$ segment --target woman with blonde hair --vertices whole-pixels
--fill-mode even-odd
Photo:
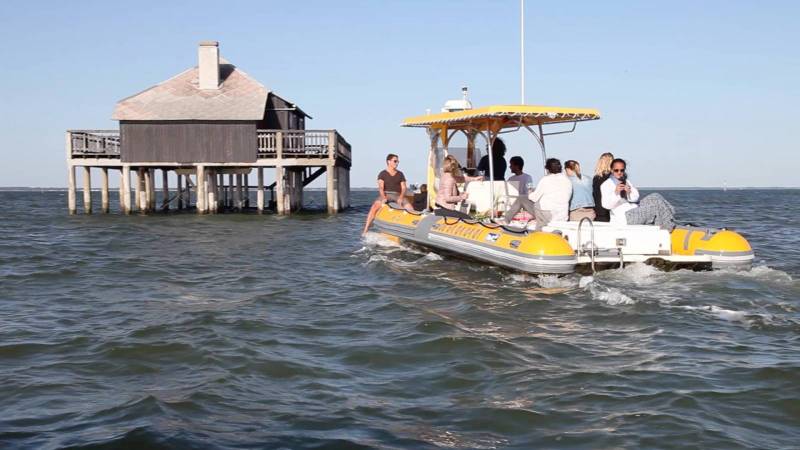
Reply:
[[[484,177],[474,177],[466,176],[462,174],[458,160],[453,155],[448,155],[444,160],[442,166],[442,172],[435,201],[435,207],[454,210],[458,202],[465,200],[467,197],[467,193],[459,193],[457,183],[462,183],[466,181],[481,181]]]
[[[592,192],[594,201],[595,221],[602,222],[610,222],[610,211],[602,206],[602,197],[600,187],[608,178],[611,173],[611,164],[614,159],[613,153],[605,152],[599,158],[595,167],[595,174],[592,181]]]

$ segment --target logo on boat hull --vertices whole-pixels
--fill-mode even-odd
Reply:
[[[500,234],[491,232],[487,234],[485,239],[486,241],[494,243],[495,242],[499,239],[500,235]]]

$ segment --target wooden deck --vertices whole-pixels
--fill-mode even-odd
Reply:
[[[317,165],[325,160],[336,159],[341,164],[349,167],[351,163],[351,145],[335,130],[257,130],[257,143],[256,156],[258,165],[269,165],[269,160],[293,159],[301,165]],[[82,159],[103,160],[109,166],[120,160],[120,135],[118,130],[68,130],[69,151],[68,158],[73,159],[79,166]],[[164,166],[164,162],[156,165]]]

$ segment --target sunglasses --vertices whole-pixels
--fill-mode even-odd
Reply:
[[[625,171],[625,169],[613,169],[612,172],[617,173],[624,173]]]

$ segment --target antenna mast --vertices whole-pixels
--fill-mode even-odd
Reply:
[[[525,63],[524,40],[524,0],[520,0],[520,47],[521,69],[521,76],[520,80],[521,86],[521,104],[525,105]]]

